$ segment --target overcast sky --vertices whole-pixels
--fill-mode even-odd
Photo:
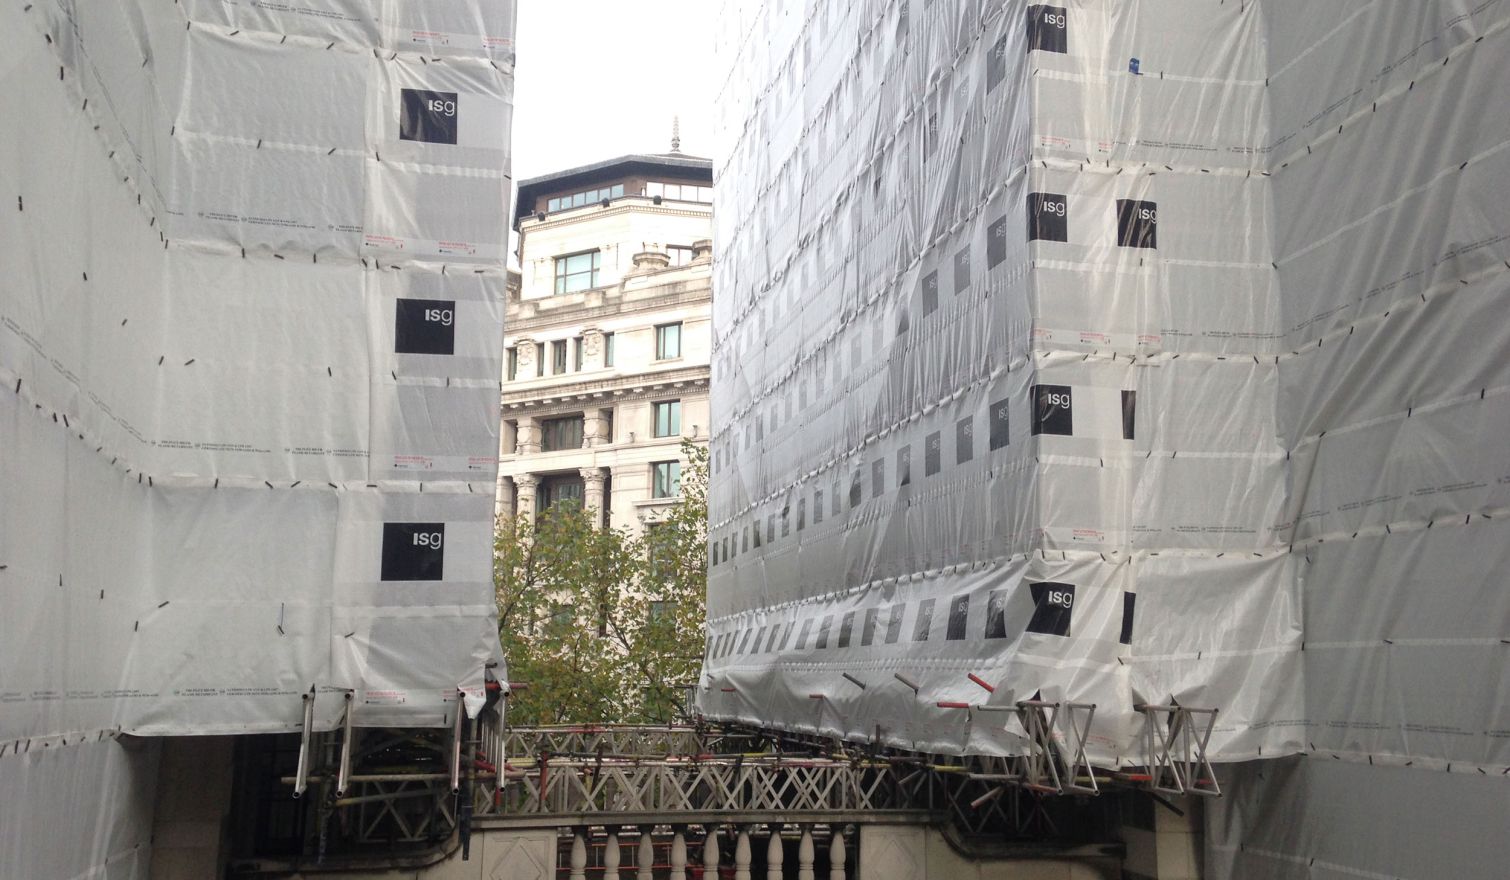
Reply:
[[[682,152],[711,157],[712,103],[718,80],[712,49],[713,27],[718,3],[713,0],[520,0],[518,10],[513,177],[521,180],[629,153],[657,153],[669,151],[673,115],[680,115]]]

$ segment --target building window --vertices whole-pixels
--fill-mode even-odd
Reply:
[[[676,607],[676,602],[661,600],[649,602],[648,613],[648,622],[653,625],[661,621],[672,622]]]
[[[577,474],[544,477],[540,482],[536,498],[536,513],[543,513],[551,507],[564,502],[572,502],[581,507],[584,497],[584,482]]]
[[[667,252],[669,259],[669,265],[672,267],[686,266],[692,262],[694,258],[694,250],[691,246],[679,245],[667,245]]]
[[[547,212],[553,212],[598,203],[606,199],[620,198],[624,195],[624,184],[616,184],[608,187],[575,193],[549,199],[547,203]]]
[[[670,498],[675,497],[679,489],[680,467],[679,461],[652,463],[652,498]]]
[[[713,202],[713,189],[709,186],[701,186],[689,184],[675,184],[656,182],[648,182],[646,186],[646,195],[653,197],[660,196],[665,199],[709,203]]]
[[[584,363],[584,354],[583,347],[584,338],[578,335],[574,340],[575,351],[574,370],[578,372],[582,371]]]
[[[539,377],[544,375],[546,355],[546,344],[542,342],[535,345],[536,376]]]
[[[653,436],[658,438],[675,436],[681,433],[681,405],[679,400],[656,403],[652,403],[654,426]]]
[[[581,415],[571,416],[544,420],[541,424],[542,432],[542,450],[547,452],[582,448],[584,420]]]
[[[555,294],[561,294],[587,290],[597,286],[601,262],[601,251],[587,252],[557,257],[554,262]]]
[[[507,350],[507,379],[511,381],[516,379],[518,370],[518,351],[517,347],[509,347]]]
[[[605,367],[614,367],[615,340],[615,334],[611,332],[603,333],[604,357],[604,363]]]
[[[661,360],[681,357],[681,323],[676,323],[656,326],[656,359]]]
[[[551,343],[552,349],[552,375],[564,374],[567,370],[567,361],[568,353],[566,340],[556,340]]]

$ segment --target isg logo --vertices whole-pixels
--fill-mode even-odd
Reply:
[[[1066,195],[1055,193],[1029,193],[1027,201],[1029,240],[1036,240],[1064,242],[1068,240],[1068,212]]]
[[[457,144],[459,109],[458,93],[415,89],[401,89],[401,99],[399,135],[401,140],[453,145]]]
[[[1053,385],[1037,385],[1032,387],[1030,396],[1033,403],[1033,412],[1031,431],[1032,435],[1049,434],[1069,436],[1073,434],[1073,411],[1071,386]]]
[[[1158,218],[1157,203],[1150,201],[1120,199],[1116,201],[1117,211],[1117,243],[1119,247],[1157,248],[1157,222]]]
[[[1030,5],[1028,9],[1028,51],[1034,50],[1061,53],[1067,53],[1067,41],[1068,23],[1067,8],[1044,5]]]
[[[438,581],[443,579],[444,563],[445,523],[383,523],[380,579],[384,581]]]
[[[454,354],[456,310],[454,301],[407,299],[396,300],[395,329],[395,353],[447,355]]]
[[[1029,584],[1034,606],[1034,611],[1027,627],[1027,632],[1069,637],[1072,612],[1075,596],[1075,585],[1066,583],[1044,582]]]

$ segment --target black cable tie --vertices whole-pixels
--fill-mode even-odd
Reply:
[[[333,377],[333,373],[332,369],[328,365],[327,370],[328,376]]]
[[[165,358],[165,354],[164,356],[160,356],[158,363],[159,366],[161,366]]]
[[[215,477],[214,483],[212,487],[214,489],[218,489],[219,480],[218,476],[216,479]]]
[[[303,480],[297,480],[291,484],[289,488],[294,488],[301,484]]]
[[[255,149],[259,149],[260,151],[260,148],[263,142],[263,139],[259,138],[256,145]]]
[[[18,211],[24,212],[24,198],[21,194],[17,196],[18,207]]]
[[[193,358],[190,358],[189,360],[184,363],[184,366],[192,365],[195,361],[197,359]]]
[[[334,489],[338,490],[339,488],[336,484],[332,482],[328,482],[327,485]]]
[[[270,489],[273,489],[274,487],[270,482],[265,480],[264,482],[266,486]]]
[[[334,45],[334,41],[331,41],[326,47],[327,51],[331,49]]]
[[[167,606],[170,600],[168,600],[159,604],[156,608],[160,609]]]
[[[139,620],[134,622],[133,627],[133,632],[139,631]]]

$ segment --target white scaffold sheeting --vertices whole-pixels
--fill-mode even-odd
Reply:
[[[0,4],[0,251],[0,766],[31,746],[106,731],[175,735],[297,730],[303,693],[317,689],[316,727],[334,727],[352,690],[356,725],[443,726],[461,690],[471,711],[482,705],[485,667],[499,660],[490,566],[509,189],[513,3],[323,0],[301,4],[42,0]]]
[[[1510,3],[1475,0],[1339,3],[1085,0],[1039,3],[968,0],[730,1],[721,20],[720,57],[730,60],[720,108],[708,647],[698,706],[714,717],[947,753],[1015,754],[1024,740],[991,715],[949,705],[1007,706],[1027,698],[1097,704],[1089,757],[1103,767],[1145,764],[1139,703],[1219,708],[1209,755],[1226,763],[1305,752],[1357,761],[1499,775],[1510,762],[1510,525],[1510,322],[1504,321],[1510,274]]]

